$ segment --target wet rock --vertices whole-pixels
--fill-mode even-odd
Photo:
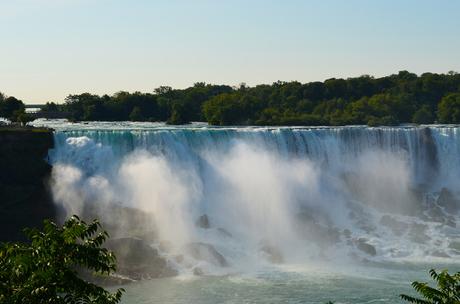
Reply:
[[[193,274],[196,276],[203,276],[205,274],[203,270],[199,267],[195,267],[193,270]]]
[[[212,245],[206,243],[198,242],[193,243],[189,243],[186,248],[192,257],[197,260],[205,261],[217,266],[224,267],[230,266],[224,256],[217,251]]]
[[[443,223],[445,220],[445,214],[441,208],[441,207],[435,205],[431,207],[425,212],[426,215],[426,219],[431,221]]]
[[[380,220],[380,224],[389,228],[390,228],[395,235],[400,236],[406,232],[408,228],[409,224],[399,221],[393,217],[388,215],[384,215]]]
[[[339,242],[341,234],[339,229],[332,226],[328,219],[320,214],[316,215],[311,212],[302,212],[297,215],[297,221],[296,223],[299,230],[304,238],[315,243],[322,248],[326,248]]]
[[[283,263],[284,260],[281,251],[277,248],[267,243],[263,243],[260,247],[259,249],[262,254],[271,262],[277,264]]]
[[[358,249],[369,255],[374,256],[377,254],[375,247],[367,242],[367,240],[363,238],[359,238],[361,239],[356,240],[355,244]]]
[[[205,213],[204,215],[201,215],[195,223],[196,226],[200,228],[207,229],[211,228],[210,227],[210,222],[208,217]]]
[[[119,274],[135,280],[155,278],[168,277],[177,275],[177,271],[171,267],[165,259],[159,255],[157,250],[148,245],[147,243],[140,239],[127,237],[127,238],[110,239],[105,245],[106,248],[113,251],[117,258],[117,273]]]
[[[455,197],[447,188],[442,188],[442,189],[439,196],[437,201],[438,205],[444,208],[447,212],[451,213],[455,213],[459,211],[460,207],[460,200]]]
[[[97,274],[86,269],[78,269],[77,271],[80,278],[81,278],[94,284],[108,287],[111,286],[116,286],[125,285],[134,282],[135,280],[122,276],[118,274],[103,275]]]
[[[352,233],[351,232],[349,229],[344,229],[343,232],[344,237],[348,239],[351,238]]]
[[[158,237],[153,214],[134,208],[122,206],[124,205],[119,202],[112,202],[110,203],[85,204],[82,213],[82,218],[86,221],[90,221],[95,218],[98,218],[104,228],[109,234],[113,238],[137,237],[142,239],[148,243],[153,243]]]
[[[454,228],[458,227],[456,225],[456,221],[453,217],[450,217],[446,218],[446,219],[444,223],[445,225],[450,227]]]

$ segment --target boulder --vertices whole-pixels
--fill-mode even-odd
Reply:
[[[377,254],[376,250],[374,246],[368,243],[367,239],[363,238],[359,238],[359,239],[355,241],[355,244],[358,249],[365,253],[369,255],[374,256]]]
[[[442,188],[442,189],[439,196],[437,200],[437,204],[442,207],[448,212],[451,213],[455,213],[459,211],[460,207],[460,200],[455,197],[447,188]]]
[[[158,251],[150,246],[142,240],[137,238],[125,237],[127,238],[110,239],[105,245],[106,248],[114,252],[117,258],[117,273],[125,276],[131,279],[137,280],[154,278],[169,277],[177,275],[177,271],[170,266],[166,260],[158,254]]]
[[[208,262],[216,266],[225,267],[230,266],[224,256],[217,251],[212,245],[206,243],[198,242],[192,242],[194,243],[189,243],[186,247],[187,250],[192,257],[197,260],[204,261]]]
[[[199,217],[195,223],[196,226],[200,228],[207,229],[211,228],[210,227],[210,222],[208,216],[205,214]]]
[[[193,267],[193,274],[196,276],[203,276],[205,274],[203,270],[199,267],[195,267],[194,269]]]
[[[311,241],[315,243],[322,248],[326,248],[331,246],[339,242],[341,233],[336,227],[333,227],[328,218],[324,216],[313,211],[308,212],[304,211],[297,214],[297,219],[296,224],[301,234],[306,240]]]

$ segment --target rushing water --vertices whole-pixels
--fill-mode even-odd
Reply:
[[[409,281],[425,279],[428,268],[448,267],[452,271],[460,270],[459,186],[460,166],[460,126],[384,127],[377,128],[359,127],[286,128],[260,127],[218,128],[201,124],[179,127],[150,123],[106,123],[96,122],[76,124],[56,120],[34,122],[55,128],[55,147],[49,155],[54,177],[52,187],[55,200],[67,213],[81,213],[88,207],[115,223],[118,235],[154,233],[150,243],[179,271],[179,277],[143,281],[128,285],[124,302],[130,303],[323,303],[330,300],[347,303],[398,302],[398,293],[410,291]],[[228,261],[228,268],[209,261],[197,260],[185,248],[191,242],[207,243]],[[149,215],[142,222],[132,223],[122,216],[111,214],[112,204],[135,208]],[[204,214],[209,222],[209,230],[196,223]],[[193,276],[197,269],[205,276]]]

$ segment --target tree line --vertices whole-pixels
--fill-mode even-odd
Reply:
[[[252,87],[242,84],[237,87],[199,83],[185,89],[176,89],[166,86],[159,87],[150,93],[135,92],[131,93],[122,91],[111,95],[97,95],[88,93],[69,95],[63,104],[47,103],[43,111],[59,112],[66,113],[69,119],[78,121],[165,121],[170,124],[185,124],[194,121],[204,121],[214,125],[345,125],[366,124],[371,126],[384,125],[397,125],[403,123],[427,124],[432,123],[460,123],[460,74],[455,72],[445,74],[425,73],[419,76],[406,70],[399,73],[384,77],[377,78],[367,75],[347,79],[333,78],[320,82],[311,82],[303,84],[297,81],[287,82],[278,81],[270,85],[259,85]],[[0,116],[2,116],[2,108],[0,99]]]

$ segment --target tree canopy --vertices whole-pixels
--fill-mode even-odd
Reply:
[[[97,120],[114,121],[165,121],[171,124],[183,124],[195,121],[205,121],[214,125],[339,125],[358,124],[379,125],[397,125],[403,123],[460,123],[460,74],[453,72],[445,74],[425,73],[419,76],[407,71],[401,71],[396,74],[378,78],[367,75],[344,79],[331,78],[321,82],[300,83],[295,81],[289,82],[278,81],[270,85],[259,85],[252,87],[242,84],[237,87],[199,83],[185,89],[176,89],[166,86],[159,87],[150,93],[136,92],[132,93],[121,91],[111,96],[86,93],[68,96],[63,104],[48,103],[43,111],[61,111],[68,114],[70,119],[81,121]]]
[[[109,235],[104,231],[99,231],[100,226],[97,221],[87,224],[75,216],[64,223],[62,227],[50,221],[45,221],[43,231],[35,229],[30,229],[26,231],[31,243],[5,243],[0,246],[0,303],[10,304],[21,303],[49,303],[53,304],[70,303],[88,303],[111,304],[120,302],[123,290],[119,289],[112,294],[101,287],[82,279],[80,275],[81,271],[88,271],[103,275],[107,275],[115,271],[115,256],[109,251],[101,246]]]

